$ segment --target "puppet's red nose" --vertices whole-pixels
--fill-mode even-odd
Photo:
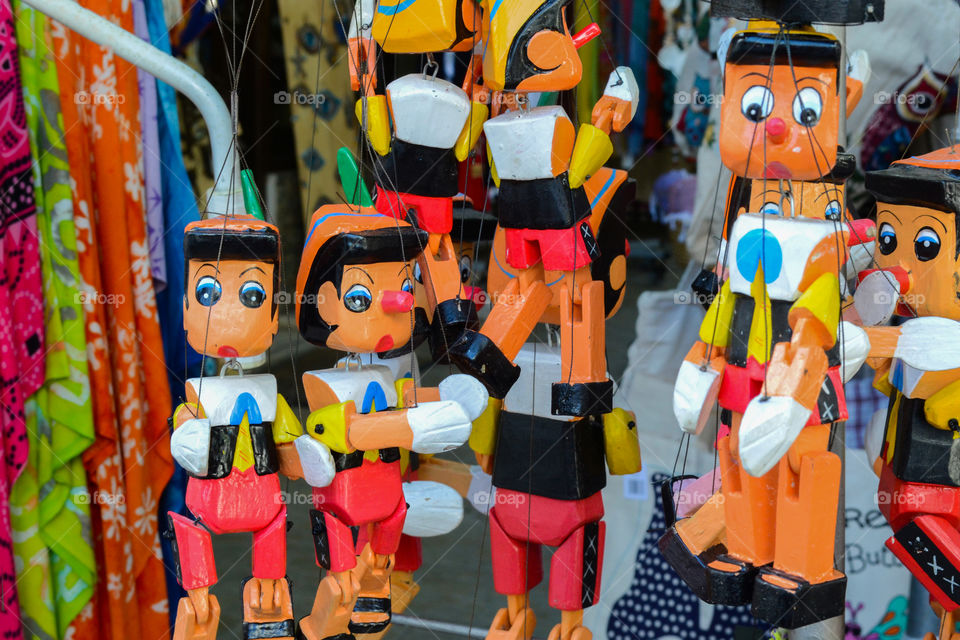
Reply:
[[[388,313],[404,313],[408,312],[413,308],[415,300],[413,295],[404,291],[384,291],[381,298],[381,306],[384,311]]]
[[[571,37],[576,48],[580,48],[601,34],[601,27],[596,23],[592,23]]]
[[[766,122],[765,128],[767,136],[775,143],[783,141],[787,131],[786,122],[780,118],[769,118]]]

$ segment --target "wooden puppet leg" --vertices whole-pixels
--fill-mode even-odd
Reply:
[[[493,620],[486,636],[486,640],[531,640],[536,624],[536,617],[529,605],[528,592],[542,580],[541,545],[522,540],[517,540],[510,537],[499,522],[495,506],[489,511],[489,520],[495,591],[507,596],[507,607],[499,610]]]
[[[736,437],[742,414],[732,413],[731,436],[721,439],[718,450],[722,476],[721,490],[724,500],[726,531],[726,547],[730,556],[756,567],[773,562],[775,545],[774,530],[776,513],[775,508],[778,469],[776,467],[762,477],[756,478],[748,474],[740,465],[736,453],[737,442]]]
[[[342,634],[349,634],[349,624],[360,589],[361,579],[368,569],[364,562],[358,562],[355,552],[352,529],[331,514],[311,509],[310,516],[315,545],[317,564],[329,571],[318,587],[310,614],[300,620],[300,631],[307,640],[320,640]]]
[[[215,640],[220,616],[220,608],[217,598],[209,593],[209,587],[217,582],[217,576],[213,553],[212,542],[209,531],[188,518],[176,513],[169,513],[168,518],[175,537],[175,547],[181,584],[189,596],[181,598],[179,602],[173,638],[177,640]]]
[[[561,623],[553,627],[547,640],[591,640],[592,634],[582,625],[583,609],[599,602],[605,531],[605,524],[601,521],[587,523],[573,532],[556,550],[551,561],[549,602],[551,606],[561,610]]]
[[[561,287],[560,316],[562,381],[552,385],[552,410],[555,415],[569,415],[581,417],[591,415],[601,415],[612,411],[613,384],[606,373],[604,283],[597,281],[589,281],[579,287],[581,301],[578,305],[575,300],[575,291],[565,285]],[[581,275],[589,280],[589,273]]]
[[[937,634],[929,633],[925,634],[924,640],[960,640],[960,633],[956,632],[958,614],[958,610],[946,610],[935,601],[931,601],[931,607],[940,620],[939,628]]]
[[[361,578],[359,595],[355,604],[349,627],[351,632],[357,634],[373,634],[385,631],[389,625],[392,616],[391,595],[391,575],[395,562],[395,554],[399,546],[404,522],[407,512],[406,503],[401,500],[392,514],[385,519],[370,526],[370,541],[361,551],[360,562],[368,568]]]
[[[790,452],[780,463],[777,505],[776,540],[774,568],[814,584],[838,578],[842,575],[834,569],[834,553],[841,470],[841,462],[838,456],[828,451],[829,425],[807,426],[792,447]]]
[[[286,561],[286,508],[284,505],[271,523],[253,534],[253,576],[243,582],[244,635],[248,638],[294,638],[295,630],[289,584],[285,577]]]
[[[538,272],[537,267],[520,272],[517,278],[511,280],[507,287],[497,296],[493,307],[480,332],[496,344],[508,360],[513,360],[533,330],[552,299],[552,294],[542,278],[542,271]]]
[[[834,568],[834,552],[841,465],[839,457],[827,450],[829,427],[825,425],[806,426],[789,451],[779,463],[775,559],[773,565],[760,569],[754,588],[752,610],[759,619],[791,629],[812,624],[841,615],[844,610],[846,577]]]

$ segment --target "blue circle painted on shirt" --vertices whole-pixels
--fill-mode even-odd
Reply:
[[[783,262],[783,253],[781,245],[775,235],[764,229],[755,229],[745,234],[738,244],[736,255],[737,267],[740,272],[749,282],[753,282],[761,261],[763,262],[764,274],[764,280],[768,283],[775,281],[780,275]]]

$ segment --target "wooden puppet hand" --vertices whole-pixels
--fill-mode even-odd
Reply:
[[[173,432],[170,442],[172,456],[189,474],[196,476],[203,476],[207,474],[208,470],[211,434],[211,427],[208,419],[196,418],[185,421]]]
[[[947,371],[960,368],[960,322],[946,318],[936,317],[917,317],[904,322],[901,326],[894,357],[913,369],[925,372]]]
[[[675,384],[673,400],[674,413],[682,431],[698,435],[704,427],[717,398],[724,367],[723,350],[717,347],[710,347],[702,342],[697,342],[681,364]]]
[[[739,453],[742,466],[751,476],[760,477],[773,468],[788,451],[810,418],[828,368],[827,356],[822,347],[804,344],[778,343],[775,347],[766,372],[767,381],[762,394],[750,401],[741,422],[739,436]]]
[[[476,420],[486,409],[489,395],[483,384],[471,376],[463,374],[453,374],[444,379],[438,386],[440,400],[452,400],[457,402],[461,405],[471,421]]]
[[[443,535],[452,531],[459,525],[463,518],[463,499],[456,490],[440,482],[417,480],[403,483],[403,492],[407,507],[407,514],[403,527],[403,534],[419,538]]]
[[[887,408],[883,408],[875,412],[867,426],[864,436],[864,447],[868,463],[879,477],[882,463],[881,456],[883,444],[886,435],[887,415]]]
[[[868,334],[861,328],[848,321],[841,321],[841,329],[837,338],[843,338],[840,348],[842,380],[846,383],[855,376],[870,355],[871,344]]]
[[[412,435],[412,441],[410,449],[418,453],[439,453],[452,450],[464,444],[469,436],[471,428],[471,420],[461,404],[454,400],[443,400],[431,402],[425,402],[407,409],[407,418]]]
[[[447,377],[438,386],[440,401],[425,402],[408,409],[408,421],[413,435],[412,450],[422,453],[438,453],[456,448],[465,443],[470,434],[472,424],[487,408],[488,393],[485,387],[473,377],[463,374],[456,374]]]
[[[613,131],[622,132],[634,117],[639,104],[639,89],[633,71],[628,67],[622,66],[616,68],[611,74],[603,94],[595,106],[592,113],[592,124],[607,133]]]
[[[294,443],[299,457],[304,479],[308,484],[314,487],[326,487],[333,481],[336,471],[335,463],[328,447],[309,435],[304,434],[296,439]]]

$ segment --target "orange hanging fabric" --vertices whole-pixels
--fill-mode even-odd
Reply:
[[[92,516],[98,565],[98,584],[92,608],[78,617],[73,626],[76,638],[163,640],[169,637],[168,605],[158,534],[157,501],[172,472],[166,416],[171,404],[149,261],[144,204],[137,71],[128,63],[56,23],[51,23],[71,173],[78,240],[78,261],[85,284],[86,331],[97,440],[84,456],[93,502]],[[132,32],[133,28],[132,4],[121,0],[84,0],[81,4]]]

